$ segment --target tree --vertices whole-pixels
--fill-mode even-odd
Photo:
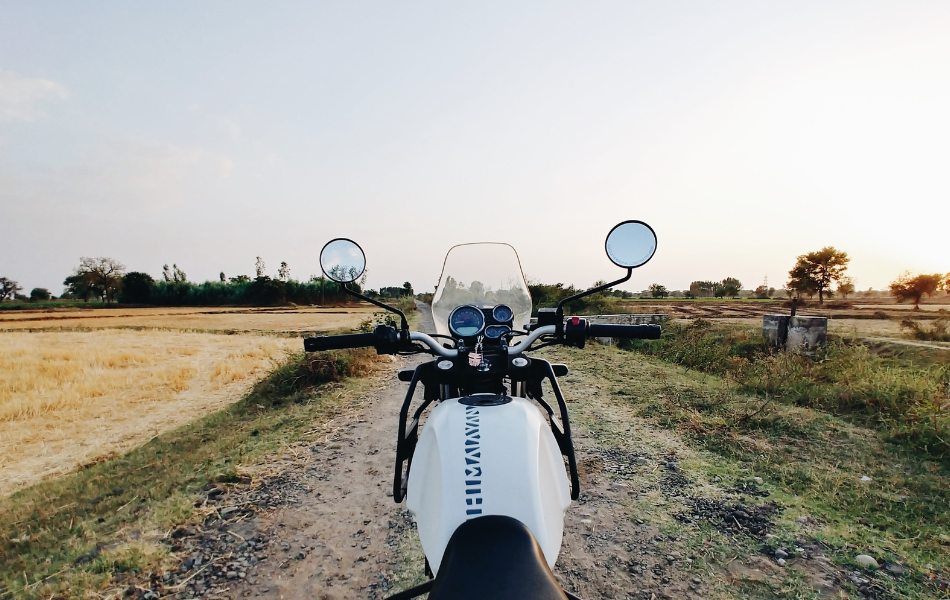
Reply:
[[[259,256],[257,256],[255,265],[256,275],[257,279],[265,276],[266,267],[263,259]]]
[[[754,297],[758,299],[767,299],[772,297],[775,292],[775,288],[769,288],[764,285],[759,285],[754,291]]]
[[[715,287],[715,293],[716,297],[737,297],[742,287],[742,283],[737,279],[732,277],[727,277]]]
[[[849,277],[843,277],[839,282],[837,289],[837,293],[844,299],[848,299],[846,298],[855,291],[855,287],[851,278]]]
[[[655,283],[654,283],[649,286],[649,290],[653,298],[664,298],[669,296],[669,292],[665,286]]]
[[[50,300],[51,293],[45,288],[32,288],[30,295],[30,302],[42,301],[46,301]]]
[[[831,292],[831,283],[836,282],[840,283],[845,277],[845,272],[850,259],[846,252],[838,250],[831,246],[827,246],[818,251],[799,256],[795,266],[789,273],[790,277],[789,288],[801,293],[812,295],[816,292],[819,296],[819,302],[822,303],[826,293]]]
[[[81,299],[86,303],[90,296],[96,297],[101,295],[100,291],[94,288],[90,276],[85,273],[78,273],[78,272],[65,278],[63,284],[65,287],[64,296],[76,299]]]
[[[229,278],[229,281],[232,285],[237,284],[243,284],[248,283],[252,280],[249,276],[245,275],[241,275]]]
[[[223,271],[219,273],[219,279],[221,283],[226,283],[227,279],[224,272]]]
[[[73,276],[83,276],[88,284],[90,290],[109,302],[113,300],[116,293],[121,287],[122,277],[125,271],[125,266],[112,258],[104,257],[91,258],[87,257],[81,257],[79,266]]]
[[[122,277],[122,290],[120,296],[119,301],[123,303],[138,304],[146,304],[150,301],[154,283],[154,279],[146,273],[138,272],[131,272]]]
[[[165,282],[173,282],[178,283],[187,282],[187,277],[186,273],[176,266],[178,264],[173,264],[171,269],[166,263],[163,267],[163,278]]]
[[[710,281],[695,281],[690,284],[689,291],[696,297],[711,297],[714,293],[717,283]]]
[[[411,283],[407,281],[403,283],[401,296],[405,296],[410,297],[414,296],[413,289]]]
[[[14,299],[17,293],[23,289],[17,282],[5,277],[0,277],[0,301],[1,301],[7,298]]]
[[[281,262],[280,266],[278,270],[278,278],[283,281],[289,280],[290,276],[290,272],[289,267],[287,262]]]
[[[947,294],[950,295],[950,272],[948,272],[945,277],[944,284],[944,288]]]
[[[925,295],[929,296],[936,292],[944,281],[944,276],[940,274],[923,274],[912,276],[910,272],[906,272],[901,275],[893,282],[889,286],[891,294],[895,296],[899,302],[911,299],[914,303],[914,310],[919,310],[919,305],[921,298]]]

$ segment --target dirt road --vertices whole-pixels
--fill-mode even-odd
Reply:
[[[270,474],[249,484],[209,487],[203,501],[208,517],[201,525],[180,528],[171,535],[172,550],[185,560],[177,572],[168,573],[157,587],[162,597],[295,599],[382,598],[423,581],[423,556],[410,514],[391,500],[391,485],[398,408],[406,388],[389,373],[382,374],[344,416],[324,425],[321,443],[299,443],[267,467]],[[739,495],[750,492],[753,500],[761,500],[753,487],[729,494],[717,480],[707,481],[696,453],[670,432],[655,429],[613,401],[596,377],[570,375],[564,379],[565,392],[574,396],[572,410],[583,494],[567,512],[564,541],[556,572],[564,588],[583,598],[698,599],[723,580],[723,570],[713,570],[705,559],[709,546],[697,547],[697,527],[717,523],[729,535],[733,524],[760,537],[768,533],[772,508]],[[772,577],[778,568],[763,556],[746,556],[730,564],[736,578]],[[421,359],[401,359],[393,368],[408,366]],[[424,314],[421,328],[431,330],[431,319]]]

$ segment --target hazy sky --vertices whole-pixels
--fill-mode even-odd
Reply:
[[[747,287],[784,283],[797,255],[831,244],[850,253],[856,286],[881,288],[904,269],[938,273],[950,269],[950,2],[860,2],[376,2],[159,2],[4,2],[0,8],[0,275],[57,292],[81,256],[110,256],[157,277],[164,263],[176,263],[194,280],[253,273],[255,256],[263,257],[272,276],[284,260],[298,279],[320,272],[317,254],[327,239],[349,235],[366,248],[371,288],[411,281],[418,291],[436,284],[446,250],[455,243],[499,240],[516,246],[528,277],[586,285],[621,273],[604,256],[603,239],[614,222],[642,218],[658,231],[659,250],[625,287],[637,291],[655,281],[680,290],[696,279],[740,278]]]

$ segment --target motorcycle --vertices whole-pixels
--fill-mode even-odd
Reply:
[[[579,495],[580,486],[568,412],[557,378],[568,374],[567,366],[529,356],[526,352],[555,344],[583,348],[588,337],[658,339],[659,325],[594,324],[581,317],[564,315],[564,305],[629,280],[633,270],[649,261],[657,249],[654,229],[640,220],[622,221],[609,232],[605,244],[607,256],[615,265],[627,269],[626,276],[561,300],[555,308],[539,308],[536,323],[530,323],[532,302],[516,250],[506,243],[460,244],[449,249],[431,306],[436,333],[410,332],[404,312],[347,287],[362,275],[367,261],[358,243],[342,237],[329,241],[319,257],[324,274],[353,296],[398,315],[400,326],[379,325],[370,333],[305,338],[306,352],[372,347],[380,354],[401,355],[428,353],[436,358],[397,374],[409,386],[400,411],[392,494],[396,503],[405,501],[415,520],[426,559],[427,582],[391,596],[388,600],[403,600],[427,593],[430,600],[508,599],[555,600],[577,599],[562,589],[552,573],[561,546],[565,511]],[[554,409],[545,394],[545,385],[551,390],[558,410]],[[414,394],[421,383],[421,402]]]

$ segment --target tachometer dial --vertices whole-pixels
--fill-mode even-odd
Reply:
[[[491,325],[486,328],[485,333],[485,337],[492,339],[497,339],[510,332],[511,330],[508,326],[502,325]]]
[[[485,318],[481,310],[476,307],[468,305],[463,305],[455,308],[449,316],[448,322],[451,332],[458,337],[474,337],[481,333],[485,326]]]
[[[495,321],[501,323],[510,322],[513,318],[513,312],[511,308],[504,304],[500,304],[495,306],[492,312],[492,316]]]

